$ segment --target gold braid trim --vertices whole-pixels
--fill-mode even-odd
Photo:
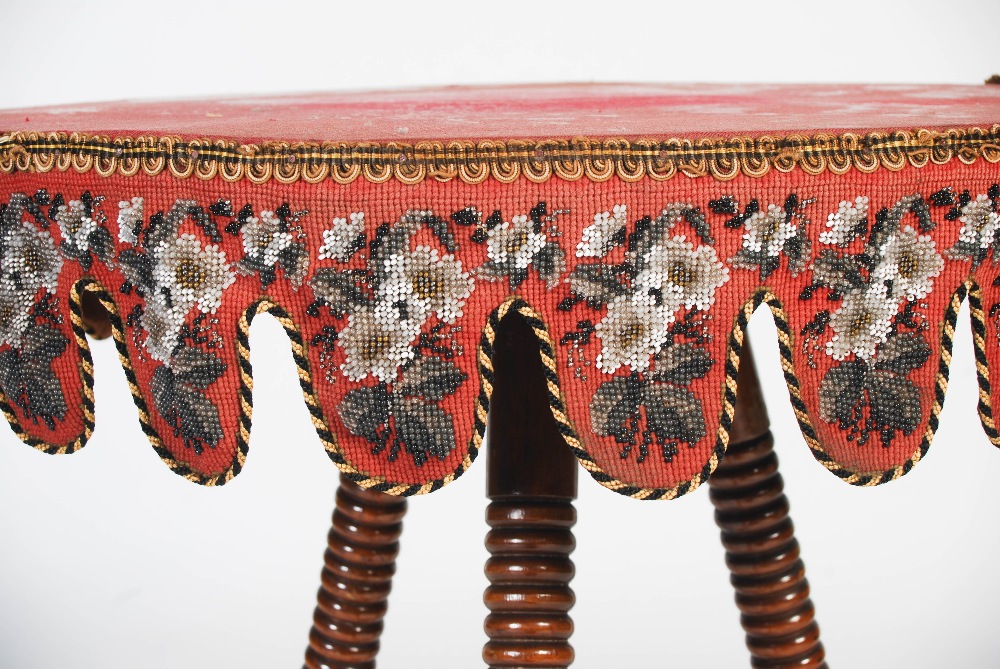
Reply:
[[[0,172],[96,171],[101,176],[169,173],[178,178],[223,179],[232,183],[245,179],[258,184],[274,180],[281,183],[333,181],[345,185],[361,178],[374,184],[396,179],[408,185],[430,179],[478,184],[490,177],[507,184],[522,177],[539,184],[553,177],[568,181],[585,179],[599,183],[615,176],[625,181],[666,180],[680,174],[690,177],[710,176],[723,182],[741,175],[760,178],[773,169],[785,173],[797,168],[811,175],[827,172],[840,175],[854,169],[868,174],[882,167],[893,171],[956,160],[968,165],[981,158],[991,163],[1000,162],[1000,123],[987,128],[915,129],[868,133],[764,135],[691,139],[559,138],[540,140],[423,141],[412,144],[393,142],[268,142],[244,145],[232,140],[148,135],[115,137],[74,132],[12,132],[0,134]]]

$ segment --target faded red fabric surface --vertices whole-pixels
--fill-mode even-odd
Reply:
[[[16,258],[24,225],[50,237],[61,258],[57,286],[37,285],[26,325],[11,326],[1,349],[6,411],[18,431],[45,451],[71,443],[86,431],[86,376],[72,326],[73,288],[102,290],[120,318],[119,337],[132,369],[151,437],[176,471],[201,482],[224,483],[242,467],[241,388],[251,372],[239,356],[240,320],[262,300],[285,311],[285,324],[301,333],[303,390],[315,400],[314,417],[332,458],[362,483],[402,495],[430,491],[465,471],[478,445],[477,405],[488,392],[489,347],[481,348],[493,314],[513,301],[548,331],[566,434],[589,470],[604,484],[636,497],[672,498],[703,482],[726,445],[728,361],[749,302],[768,300],[786,327],[787,372],[799,386],[803,427],[817,457],[840,477],[858,484],[878,483],[905,474],[927,449],[935,424],[952,334],[948,321],[971,289],[985,391],[992,402],[987,370],[1000,356],[1000,334],[992,305],[1000,303],[995,255],[1000,147],[965,160],[810,174],[798,167],[720,181],[713,176],[592,180],[450,180],[320,183],[181,178],[169,173],[101,176],[97,171],[10,169],[0,175],[0,202],[6,203],[4,259]],[[250,103],[239,108],[243,118],[225,126],[183,114],[230,103],[179,104],[163,122],[111,105],[106,113],[59,116],[52,112],[0,113],[0,129],[111,133],[112,127],[155,134],[211,134],[223,139],[387,140],[391,134],[360,137],[357,125],[340,136],[335,122],[305,131],[309,112],[328,109],[323,100],[269,105],[259,118]],[[836,113],[834,126],[802,126],[832,88],[807,91],[789,113],[797,130],[924,128],[1000,122],[1000,97],[983,88],[917,89],[929,106],[945,100],[952,114],[912,110],[904,127],[898,114],[878,114],[887,90]],[[350,359],[348,326],[384,308],[404,330],[395,357],[379,348],[398,368],[380,375]],[[177,262],[164,260],[184,235],[226,266],[214,313],[200,300],[179,297]],[[68,344],[50,360],[66,409],[46,422],[24,385],[42,371],[24,367],[32,328],[54,328]],[[403,218],[412,228],[395,255],[415,264],[425,255],[447,280],[461,279],[448,298],[461,316],[421,302],[415,273],[385,271],[380,249]],[[706,112],[661,115],[659,101],[622,123],[607,117],[608,134],[696,135]],[[289,256],[245,274],[236,265],[249,256],[245,227],[276,220],[265,242],[297,247],[310,264],[297,280]],[[594,94],[563,97],[557,92],[552,103],[574,108],[574,121],[515,125],[529,135],[595,134]],[[173,353],[151,353],[150,322],[159,315],[150,295],[165,290],[186,307]],[[72,236],[72,210],[107,231],[111,249],[88,237],[90,266],[63,243]],[[746,116],[728,116],[725,95],[706,103],[718,120],[702,127],[726,136],[748,130]],[[157,254],[166,278],[138,291],[133,253]],[[326,231],[339,227],[362,238],[338,257],[321,257]],[[363,295],[338,310],[322,277],[348,278]],[[163,229],[172,209],[179,211],[175,232],[159,248],[141,240],[143,231]],[[490,107],[489,96],[472,92],[475,103],[463,107],[459,89],[447,104],[472,117]],[[416,131],[429,138],[442,103],[432,94]],[[519,102],[535,89],[521,89],[501,106],[513,117],[538,111]],[[177,417],[209,404],[217,410],[218,427]],[[7,305],[25,304],[14,270],[7,269]],[[360,426],[355,404],[387,418],[381,426]],[[119,219],[135,202],[142,197],[142,213],[123,224],[138,238],[132,242]],[[780,119],[768,127],[755,116],[750,130],[766,132],[788,129]],[[989,402],[982,403],[987,433],[998,444]],[[410,291],[395,306],[385,292],[405,284]],[[374,121],[378,133],[397,123],[391,115]],[[34,199],[42,219],[14,203]],[[164,366],[176,397],[164,399]],[[605,288],[587,272],[601,263]],[[289,111],[272,132],[265,118]],[[359,233],[349,222],[359,211],[365,218]],[[196,379],[185,375],[188,364],[205,372]],[[505,270],[496,259],[504,248],[510,255]],[[442,140],[457,131],[444,120]],[[890,308],[872,303],[881,294]]]

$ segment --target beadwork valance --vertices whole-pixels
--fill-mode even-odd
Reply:
[[[82,449],[94,428],[93,373],[86,334],[109,323],[143,426],[155,450],[174,472],[206,485],[223,484],[240,472],[247,454],[251,411],[250,322],[265,311],[278,319],[288,334],[306,405],[329,457],[358,484],[401,496],[435,490],[465,472],[479,452],[491,393],[493,341],[500,318],[517,311],[533,327],[547,375],[551,410],[568,445],[595,480],[636,498],[674,498],[703,483],[724,455],[734,407],[739,351],[748,317],[762,303],[774,314],[789,396],[809,447],[824,467],[853,485],[876,485],[907,473],[929,448],[944,397],[958,308],[966,299],[971,310],[984,430],[1000,446],[992,415],[991,367],[1000,352],[1000,87],[654,86],[603,85],[432,90],[271,99],[108,104],[0,112],[0,405],[20,438],[48,454]]]

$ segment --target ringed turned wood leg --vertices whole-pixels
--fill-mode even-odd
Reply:
[[[724,547],[748,648],[751,654],[751,666],[757,669],[827,668],[802,563],[780,476],[764,402],[749,346],[745,341],[740,361],[737,402],[728,451],[709,480],[710,494]]]
[[[341,475],[322,573],[322,583],[318,595],[304,666],[308,669],[374,669],[377,652],[399,545],[398,541],[407,504],[405,499],[363,489]]]
[[[551,415],[538,345],[529,323],[515,313],[503,319],[495,341],[493,363],[495,371],[487,426],[488,496],[487,522],[491,528],[485,542],[491,555],[485,569],[490,584],[483,597],[490,612],[484,626],[489,639],[483,650],[484,661],[492,668],[533,667],[568,667],[575,657],[569,641],[574,626],[568,613],[576,598],[569,585],[575,570],[569,556],[576,544],[571,530],[577,516],[571,501],[576,497],[576,460],[562,438]]]

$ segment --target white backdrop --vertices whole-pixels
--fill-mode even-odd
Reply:
[[[588,4],[509,0],[498,3],[441,2],[379,3],[169,2],[1,0],[0,108],[118,98],[198,96],[430,84],[535,81],[858,81],[977,83],[1000,70],[996,7],[988,0],[921,1],[882,6],[866,0],[814,3],[692,2],[653,9],[633,0]],[[337,476],[306,418],[285,336],[268,316],[253,324],[254,427],[247,467],[237,480],[221,489],[204,489],[174,476],[161,464],[142,434],[111,342],[95,344],[97,431],[87,448],[74,456],[48,457],[20,443],[7,428],[0,428],[0,668],[294,667],[301,665]],[[980,431],[967,315],[963,313],[940,435],[924,462],[902,480],[871,490],[841,484],[811,457],[797,429],[781,379],[770,317],[761,311],[750,326],[830,666],[860,669],[890,666],[993,668],[1000,658],[1000,577],[997,573],[1000,455]],[[736,667],[748,662],[706,490],[669,503],[638,503],[606,491],[581,471],[577,552],[576,667],[673,666]],[[484,465],[479,462],[466,476],[438,493],[411,501],[379,666],[479,667],[484,608]]]

